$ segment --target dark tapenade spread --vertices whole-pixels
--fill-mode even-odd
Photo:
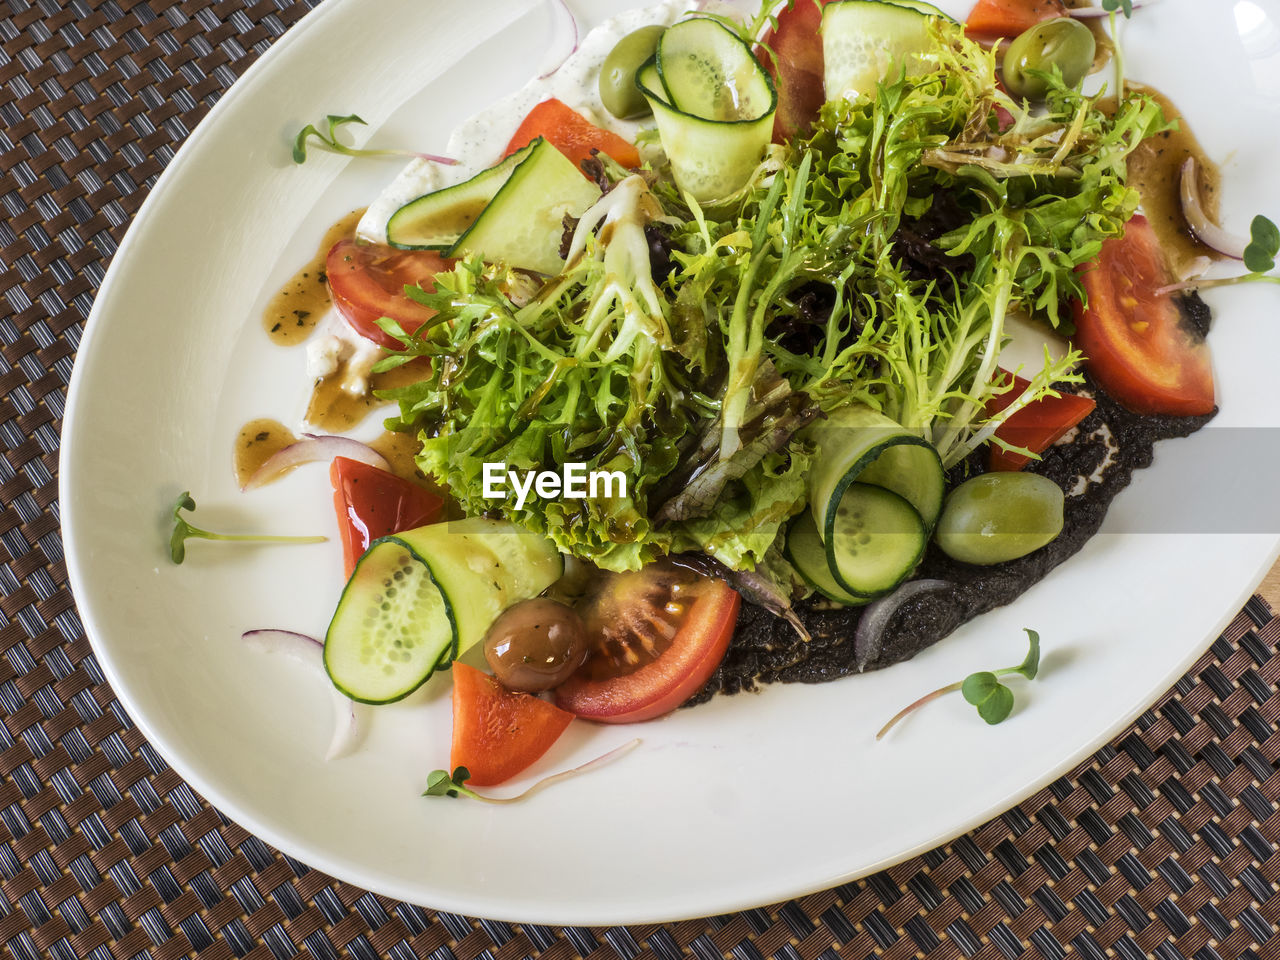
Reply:
[[[976,566],[953,560],[932,544],[915,576],[945,580],[953,586],[906,599],[888,623],[878,650],[861,669],[879,669],[909,658],[947,636],[961,624],[996,607],[1010,603],[1078,550],[1097,532],[1114,497],[1129,483],[1134,470],[1150,465],[1156,441],[1191,435],[1213,417],[1173,417],[1134,414],[1115,402],[1090,382],[1082,388],[1097,400],[1097,407],[1066,440],[1050,448],[1028,468],[1055,481],[1066,494],[1063,531],[1052,543],[1020,559],[992,566]],[[757,606],[744,602],[730,650],[702,693],[689,703],[703,702],[715,693],[738,693],[771,682],[822,682],[860,672],[852,641],[862,608],[835,608],[810,598],[795,607],[813,639],[804,643],[790,625]],[[1203,332],[1208,327],[1208,309],[1194,295],[1183,302],[1188,321]],[[952,480],[982,469],[980,459],[958,466]]]

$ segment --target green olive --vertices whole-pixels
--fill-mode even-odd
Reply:
[[[658,43],[666,28],[659,25],[651,25],[632,32],[618,41],[603,63],[599,79],[599,92],[603,105],[611,114],[620,119],[633,119],[650,113],[650,108],[635,84],[635,76],[640,67],[655,53]]]
[[[1095,39],[1089,28],[1076,19],[1065,17],[1042,22],[1026,30],[1013,41],[1003,58],[1003,76],[1005,86],[1012,96],[1041,101],[1049,88],[1043,78],[1027,74],[1028,69],[1051,72],[1055,66],[1060,70],[1064,84],[1075,87],[1087,74],[1092,66],[1095,53]]]
[[[973,564],[990,565],[1022,557],[1053,541],[1062,530],[1064,495],[1055,482],[1036,474],[1015,472],[993,472],[968,479],[949,494],[935,533],[937,545],[954,559]]]

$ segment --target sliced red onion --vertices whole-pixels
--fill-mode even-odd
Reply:
[[[1109,17],[1111,12],[1099,6],[1069,8],[1066,12],[1069,16],[1079,19],[1089,19]],[[1132,0],[1132,5],[1134,9],[1156,2],[1156,0]]]
[[[362,741],[368,712],[370,706],[352,701],[335,688],[331,690],[334,719],[334,727],[332,737],[324,758],[328,762],[347,755]]]
[[[951,587],[951,582],[935,579],[920,579],[906,582],[891,593],[867,605],[863,610],[856,629],[854,639],[855,661],[860,672],[880,655],[886,626],[903,602],[917,595]]]
[[[292,660],[310,665],[323,672],[323,641],[305,634],[277,629],[259,629],[245,632],[241,638],[249,647],[267,653],[283,655]],[[334,719],[333,733],[324,758],[326,762],[346,755],[362,741],[368,706],[356,703],[335,689],[331,688]]]
[[[540,75],[538,79],[545,79],[557,72],[579,47],[580,38],[578,25],[575,17],[566,0],[552,0],[564,13],[568,17],[572,32],[572,45],[568,53],[550,70]]]
[[[267,459],[242,487],[243,491],[257,488],[277,478],[286,471],[303,464],[320,460],[330,460],[337,456],[342,456],[385,470],[389,470],[389,463],[384,457],[365,444],[346,437],[327,435],[304,434],[302,439],[282,449]]]
[[[242,639],[249,647],[265,652],[284,655],[299,662],[310,663],[319,662],[323,648],[323,642],[306,634],[276,629],[258,629],[248,631],[242,634]]]
[[[1242,260],[1249,240],[1227,232],[1211,221],[1204,212],[1201,202],[1194,158],[1188,157],[1181,169],[1180,187],[1182,211],[1192,231],[1201,242],[1220,253],[1233,259]]]

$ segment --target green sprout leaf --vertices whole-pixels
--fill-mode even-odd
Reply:
[[[981,718],[989,724],[997,724],[1006,719],[1012,710],[1014,699],[1012,691],[1001,683],[993,672],[981,672],[970,675],[962,681],[961,692],[965,700],[976,707]]]
[[[1265,273],[1275,268],[1277,255],[1280,254],[1280,228],[1265,216],[1259,215],[1254,217],[1251,226],[1251,239],[1244,252],[1243,257],[1245,267],[1253,273]]]
[[[462,794],[483,799],[464,786],[465,782],[470,779],[470,771],[464,766],[458,766],[451,775],[446,770],[438,769],[429,774],[426,789],[421,796],[446,796],[455,798]]]
[[[1121,12],[1125,18],[1132,18],[1133,6],[1132,0],[1102,0],[1102,9],[1109,12]]]
[[[362,152],[338,142],[336,138],[337,129],[341,126],[352,123],[366,125],[365,121],[356,114],[344,115],[326,115],[327,135],[319,130],[315,125],[309,124],[301,129],[295,138],[292,154],[295,164],[303,164],[307,158],[307,140],[314,137],[323,149],[347,155],[357,155]]]
[[[1028,636],[1029,646],[1028,653],[1022,664],[1014,670],[1030,680],[1034,680],[1038,672],[1040,659],[1040,638],[1038,632],[1029,628],[1023,628]]]
[[[173,510],[174,527],[170,540],[170,550],[172,562],[180,565],[185,559],[185,541],[188,536],[193,536],[195,528],[191,527],[180,515],[181,510],[194,511],[196,507],[195,501],[191,497],[189,493],[184,491],[175,503]]]
[[[1040,653],[1040,638],[1037,631],[1024,627],[1029,643],[1029,651],[1021,664],[993,671],[974,672],[963,680],[935,690],[909,705],[893,717],[878,733],[876,739],[881,739],[901,720],[930,701],[953,692],[960,692],[966,701],[976,707],[979,715],[986,723],[994,725],[1008,718],[1012,711],[1015,700],[1013,691],[999,679],[1004,676],[1019,674],[1030,680],[1034,679],[1039,671]]]
[[[173,564],[182,564],[185,559],[186,540],[194,538],[218,541],[231,541],[269,543],[314,543],[325,542],[328,538],[324,536],[294,536],[231,534],[222,534],[195,527],[182,515],[182,511],[193,512],[196,508],[196,504],[189,492],[185,491],[177,499],[172,509],[173,527],[169,540],[170,556]]]

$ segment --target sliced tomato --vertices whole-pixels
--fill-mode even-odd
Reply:
[[[440,520],[445,502],[442,498],[424,488],[378,468],[344,457],[335,457],[331,463],[330,476],[343,551],[345,576],[350,577],[356,563],[373,540]]]
[[[1031,403],[1011,415],[994,434],[1005,442],[1026,448],[1035,454],[1042,453],[1094,410],[1097,404],[1093,399],[1063,392],[1059,397],[1045,397]],[[1031,460],[1027,455],[1004,450],[992,442],[989,449],[989,471],[1020,471]],[[1005,409],[1024,393],[1030,382],[1014,375],[1012,388],[987,403],[984,412],[989,417]],[[1006,371],[1001,372],[1006,377],[1011,376]]]
[[[508,691],[493,677],[462,662],[453,664],[453,729],[450,768],[466,767],[470,774],[468,785],[487,786],[504,782],[533,764],[552,746],[573,719],[573,715],[533,695]]]
[[[406,332],[412,332],[435,315],[434,311],[410,299],[404,292],[405,286],[420,285],[424,290],[433,291],[433,277],[440,271],[450,269],[453,262],[433,251],[396,249],[387,245],[344,240],[336,243],[327,256],[326,271],[334,305],[351,327],[361,336],[390,349],[398,349],[402,345],[378,326],[376,321],[383,316],[397,320]]]
[[[812,0],[796,0],[793,4],[777,14],[777,25],[762,38],[761,45],[768,50],[757,49],[757,57],[774,80],[779,96],[773,132],[774,143],[784,143],[805,130],[815,121],[825,100],[823,43],[819,31],[822,15],[821,7]]]
[[[624,167],[633,168],[640,166],[640,159],[635,146],[616,134],[598,127],[557,99],[551,98],[540,103],[529,112],[508,144],[503,156],[508,156],[541,136],[557,148],[580,169],[581,162],[591,156],[591,151],[596,148]]]
[[[1077,331],[1074,343],[1084,352],[1088,369],[1106,393],[1133,411],[1141,414],[1203,415],[1213,411],[1215,403],[1210,351],[1203,337],[1187,323],[1173,295],[1154,292],[1171,282],[1154,230],[1143,216],[1131,219],[1122,237],[1106,240],[1097,259],[1080,270],[1089,305],[1073,304]]]
[[[722,659],[734,632],[740,603],[739,595],[724,582],[662,560],[637,572],[608,576],[581,609],[591,651],[584,665],[555,691],[557,704],[575,715],[600,722],[621,723],[648,720],[670,712],[701,690]]]
[[[986,37],[1012,39],[1041,21],[1067,16],[1067,9],[1062,0],[978,0],[965,21],[966,32]]]

